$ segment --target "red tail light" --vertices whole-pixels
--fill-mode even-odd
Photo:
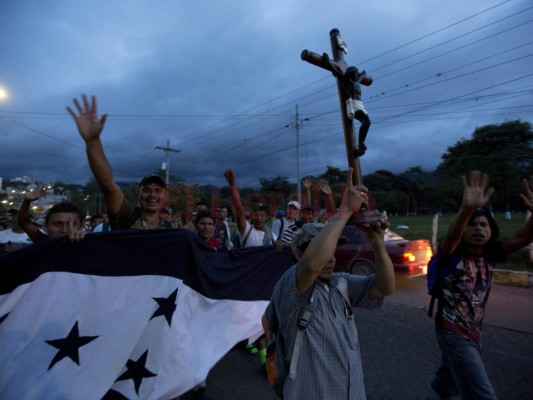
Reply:
[[[405,254],[404,252],[404,258],[406,263],[412,263],[416,261],[416,255],[410,252],[406,252]]]
[[[412,242],[407,245],[403,256],[405,264],[411,264],[416,263],[422,265],[427,265],[432,255],[432,251],[428,241],[424,240],[418,240]]]

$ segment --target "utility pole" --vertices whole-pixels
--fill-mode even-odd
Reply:
[[[297,198],[299,203],[302,204],[301,197],[301,190],[300,167],[300,142],[299,137],[300,121],[298,108],[298,104],[296,104],[296,116],[295,120],[296,136],[296,168],[297,190]],[[307,118],[302,121],[308,121],[309,119]]]
[[[182,150],[170,148],[169,142],[167,139],[167,143],[166,147],[158,146],[155,147],[155,149],[162,150],[166,153],[166,182],[167,188],[169,185],[169,181],[170,161],[170,153],[178,153]]]

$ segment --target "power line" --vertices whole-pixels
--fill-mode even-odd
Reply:
[[[409,42],[394,48],[386,51],[378,55],[362,61],[357,64],[361,65],[374,60],[380,58],[385,55],[389,54],[397,50],[401,49],[424,39],[434,35],[459,24],[467,21],[473,18],[496,8],[504,4],[509,2],[511,0],[507,0],[492,7],[490,7],[482,11],[467,17],[463,19],[446,26],[430,33],[420,37]]]
[[[480,27],[468,32],[464,33],[453,38],[429,47],[423,50],[414,53],[408,56],[399,59],[395,61],[381,66],[377,68],[373,68],[372,71],[374,72],[389,66],[413,57],[417,55],[421,54],[433,49],[461,38],[476,32],[503,21],[507,19],[527,11],[528,10],[533,8],[532,6],[518,12],[502,18],[493,22]],[[530,20],[516,26],[512,27],[514,28],[528,23],[532,21]]]

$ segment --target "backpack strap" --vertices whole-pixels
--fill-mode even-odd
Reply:
[[[439,300],[441,292],[441,287],[442,257],[438,252],[434,256],[430,261],[430,265],[432,261],[435,262],[435,266],[428,265],[428,279],[430,279],[430,274],[434,273],[434,285],[430,293],[431,296],[430,301],[428,308],[428,317],[432,317],[435,304],[435,300]],[[430,268],[434,268],[433,272],[430,272]]]
[[[241,248],[245,248],[245,245],[248,238],[251,233],[251,232],[253,228],[250,224],[250,231],[249,229],[248,233],[244,232],[246,233],[243,239],[241,244]]]
[[[303,307],[303,312],[298,322],[298,331],[295,339],[293,348],[291,353],[287,359],[289,361],[290,365],[289,377],[293,379],[295,378],[297,365],[305,331],[316,309],[316,303],[314,300],[314,289],[308,302],[304,308]]]
[[[282,217],[280,220],[280,226],[277,237],[277,240],[281,240],[282,234],[284,230],[284,223],[285,217]]]

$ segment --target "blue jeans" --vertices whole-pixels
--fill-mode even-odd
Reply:
[[[445,332],[441,332],[437,330],[436,334],[438,343],[441,350],[442,356],[441,364],[436,373],[431,385],[431,389],[427,397],[432,400],[448,399],[460,395],[462,400],[496,400],[496,396],[485,370],[481,357],[482,349],[482,344],[464,337]]]

